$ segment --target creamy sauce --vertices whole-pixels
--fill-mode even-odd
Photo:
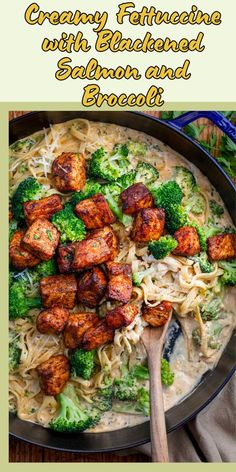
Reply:
[[[163,388],[164,407],[166,411],[186,398],[197,386],[201,380],[202,376],[208,371],[213,369],[217,363],[225,347],[231,336],[235,323],[233,324],[232,315],[227,318],[229,323],[224,330],[221,338],[222,348],[215,354],[214,358],[209,361],[209,359],[199,357],[196,349],[193,361],[189,359],[188,351],[185,338],[182,334],[176,341],[173,352],[170,358],[170,366],[175,375],[174,383],[168,388]],[[114,430],[126,427],[131,427],[144,422],[147,421],[147,417],[140,415],[121,414],[114,412],[106,412],[103,416],[99,424],[88,432],[102,432]],[[225,302],[230,304],[230,300],[235,300],[236,290],[231,290],[230,295],[226,296]],[[146,382],[145,386],[149,387],[149,382]]]

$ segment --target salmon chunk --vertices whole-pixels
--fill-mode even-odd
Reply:
[[[123,274],[131,277],[132,275],[132,269],[131,264],[117,262],[111,261],[105,264],[109,276],[117,275],[121,275]]]
[[[110,300],[115,301],[119,301],[124,304],[128,303],[131,297],[132,293],[132,269],[130,264],[121,263],[112,261],[107,263],[106,264],[107,271],[109,280],[106,293],[106,297]]]
[[[110,343],[113,341],[114,337],[114,330],[107,325],[106,320],[99,320],[95,325],[87,330],[84,335],[83,339],[82,348],[89,351],[97,348],[105,344]]]
[[[99,265],[115,258],[117,254],[118,250],[118,241],[116,236],[110,225],[103,228],[91,231],[86,239],[76,244],[74,259],[71,268],[75,271],[91,268],[95,265]]]
[[[210,236],[207,240],[208,254],[212,261],[224,260],[226,259],[235,258],[236,256],[236,234],[231,233],[229,234],[219,234],[215,236],[211,237]]]
[[[103,195],[98,193],[90,198],[81,201],[76,205],[74,210],[76,214],[84,223],[87,229],[94,229],[101,228],[106,225],[109,225],[115,222],[115,217],[112,212],[106,200]]]
[[[111,227],[110,226],[106,226],[101,229],[93,230],[92,230],[88,236],[88,239],[93,238],[103,238],[108,246],[110,250],[110,260],[114,260],[117,255],[119,251],[119,244],[118,239],[115,233]]]
[[[165,223],[165,211],[160,208],[146,208],[141,210],[136,214],[131,234],[132,239],[137,242],[148,242],[152,240],[158,240],[161,236],[163,232]]]
[[[164,325],[168,320],[172,310],[172,306],[170,302],[166,301],[162,301],[157,305],[153,307],[149,306],[144,303],[142,307],[142,315],[144,320],[149,324],[154,327],[158,327]]]
[[[112,301],[119,301],[124,304],[128,303],[130,301],[132,293],[132,281],[130,277],[126,275],[122,274],[118,275],[110,276],[107,288],[106,295],[107,299],[111,300]]]
[[[79,301],[83,304],[91,307],[95,307],[101,300],[104,297],[107,286],[107,279],[102,269],[95,267],[87,271],[80,276],[78,280],[78,286],[77,297]]]
[[[58,190],[62,193],[77,191],[82,189],[86,183],[86,176],[85,161],[84,157],[82,153],[64,152],[54,160],[52,164],[52,178],[53,184],[57,190]]]
[[[57,247],[59,242],[60,234],[54,225],[44,218],[37,218],[27,230],[22,240],[22,246],[27,250],[32,253],[39,258],[46,261],[50,260],[53,256]]]
[[[138,309],[136,305],[131,304],[128,304],[121,306],[114,309],[106,313],[106,320],[107,324],[110,328],[117,329],[127,326],[132,323],[132,322],[138,313]]]
[[[42,301],[43,306],[46,308],[50,308],[56,306],[61,306],[68,309],[71,309],[75,306],[77,289],[77,284],[75,276],[71,274],[67,274],[63,275],[57,275],[45,277],[40,280],[40,290]]]
[[[86,239],[82,241],[76,246],[74,256],[73,262],[71,267],[73,271],[76,271],[93,267],[94,265],[98,265],[111,259],[111,253],[110,249],[103,238],[89,238],[91,239]]]
[[[56,306],[49,309],[43,310],[39,313],[36,320],[36,324],[37,328],[40,333],[59,334],[62,332],[66,325],[69,315],[69,311],[61,306]]]
[[[145,208],[149,208],[153,207],[154,203],[153,198],[151,193],[145,185],[141,183],[137,183],[132,185],[123,191],[120,196],[122,207],[122,212],[128,215],[132,215],[138,211]]]
[[[65,329],[63,333],[63,337],[65,346],[70,349],[74,349],[82,345],[84,335],[88,330],[93,328],[99,321],[98,316],[94,313],[83,312],[81,313],[75,313],[71,314],[69,318]]]
[[[178,246],[173,250],[173,254],[186,257],[194,256],[194,255],[199,253],[200,251],[200,243],[198,235],[196,228],[192,227],[185,226],[180,228],[173,235],[177,242],[178,242]]]
[[[45,395],[50,395],[54,396],[58,394],[63,390],[66,383],[69,379],[70,375],[70,371],[69,362],[66,356],[62,355],[55,355],[50,358],[46,361],[40,364],[37,368],[37,372],[39,377],[41,388]]]
[[[39,258],[32,254],[21,245],[23,237],[24,237],[24,231],[16,231],[13,236],[10,242],[10,247],[9,251],[10,261],[13,267],[19,270],[23,270],[27,268],[31,268],[35,266],[40,262]]]
[[[23,204],[25,218],[28,225],[29,226],[36,220],[39,218],[43,218],[50,219],[53,215],[55,213],[63,209],[63,205],[62,205],[60,196],[56,194],[43,198],[39,200],[34,200],[28,201]]]
[[[58,268],[60,273],[68,273],[72,271],[71,266],[73,261],[76,243],[70,243],[66,244],[61,244],[58,246],[57,253],[57,262]]]

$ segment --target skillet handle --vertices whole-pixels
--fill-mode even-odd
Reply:
[[[219,128],[236,144],[236,128],[229,120],[225,118],[223,114],[217,111],[191,111],[186,113],[172,120],[167,121],[176,128],[180,130],[181,129],[188,124],[200,118],[207,118],[215,124]]]

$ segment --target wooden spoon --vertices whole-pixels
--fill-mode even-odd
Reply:
[[[163,345],[172,314],[171,313],[166,323],[160,327],[153,327],[149,326],[144,328],[141,338],[147,353],[150,378],[150,426],[151,444],[152,462],[169,462],[167,438],[165,420],[163,396],[161,377],[161,362]]]

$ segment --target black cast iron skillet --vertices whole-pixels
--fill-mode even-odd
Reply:
[[[15,119],[10,122],[10,143],[52,124],[62,122],[80,117],[91,120],[117,124],[142,131],[161,140],[192,162],[206,175],[222,197],[235,224],[236,217],[235,212],[235,187],[228,177],[213,158],[201,147],[184,134],[179,128],[191,120],[190,114],[185,114],[186,120],[182,116],[180,122],[167,123],[146,115],[134,112],[87,111],[73,112],[34,112]],[[149,441],[149,421],[140,425],[115,431],[101,433],[59,434],[52,431],[19,419],[14,414],[10,414],[10,432],[13,436],[37,445],[60,450],[76,452],[89,452],[112,451],[134,447]],[[167,430],[170,432],[182,426],[191,419],[207,405],[211,402],[231,377],[235,369],[235,335],[232,335],[215,369],[206,373],[203,377],[195,390],[178,405],[171,408],[166,414]],[[192,112],[192,120],[200,116],[206,116],[206,112]],[[225,121],[221,115],[215,112],[223,127],[227,131]],[[229,124],[230,136],[235,139],[235,129]]]

